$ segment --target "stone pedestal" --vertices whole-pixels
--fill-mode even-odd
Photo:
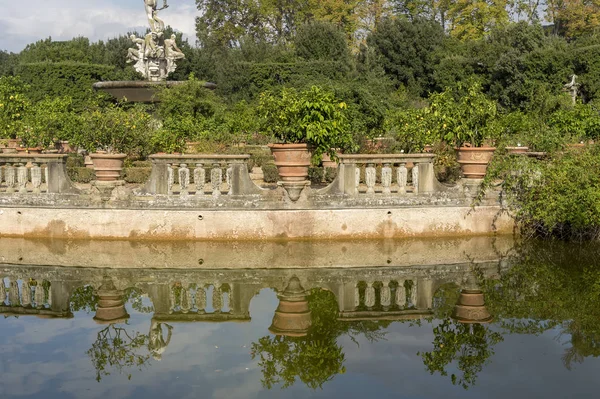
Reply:
[[[452,318],[462,323],[470,323],[481,324],[490,322],[494,319],[490,314],[485,305],[484,295],[480,288],[478,287],[474,276],[469,276],[467,283],[461,291],[458,301],[454,308]]]
[[[126,320],[130,317],[125,308],[123,296],[123,291],[116,289],[111,281],[107,281],[97,290],[96,294],[99,298],[96,313],[93,319],[100,324],[111,324],[124,322]]]
[[[305,291],[297,277],[293,277],[289,282],[287,287],[283,293],[277,294],[280,301],[269,330],[272,334],[294,337],[299,337],[306,336],[311,325],[311,313],[308,306],[307,296]]]

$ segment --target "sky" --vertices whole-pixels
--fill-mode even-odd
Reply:
[[[10,0],[0,0],[0,49],[19,53],[27,44],[50,37],[54,40],[67,40],[79,36],[87,37],[92,41],[111,38],[133,30],[144,31],[148,25],[142,0],[24,0],[20,1]],[[195,17],[199,14],[194,0],[169,0],[169,8],[161,12],[161,18],[175,30],[183,32],[192,44],[195,40]]]

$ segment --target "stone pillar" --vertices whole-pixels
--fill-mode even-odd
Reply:
[[[38,163],[33,163],[31,169],[30,168],[32,187],[33,185],[33,193],[39,193],[41,192],[40,188],[42,183],[42,172],[40,167]]]

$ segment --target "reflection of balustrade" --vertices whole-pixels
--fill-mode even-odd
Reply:
[[[233,293],[232,287],[228,284],[218,284],[220,283],[208,284],[181,282],[170,286],[169,299],[169,314],[196,314],[200,315],[207,314],[213,314],[217,315],[223,313],[230,314],[230,307],[231,297]]]
[[[238,195],[257,194],[261,190],[251,181],[247,168],[247,160],[251,157],[247,155],[153,155],[149,157],[152,162],[152,169],[150,180],[146,185],[145,192],[151,194],[172,195],[176,194],[185,197],[194,196],[198,198],[218,198],[224,194],[232,196]]]
[[[440,187],[435,177],[433,168],[434,154],[356,154],[352,155],[339,155],[338,176],[329,189],[353,196],[365,194],[370,195],[378,194],[391,195],[398,195],[426,193],[437,191]]]
[[[417,285],[415,280],[389,280],[388,281],[358,282],[354,288],[355,296],[355,310],[368,310],[377,309],[386,310],[395,308],[398,309],[415,308],[417,304]]]
[[[39,310],[46,310],[50,309],[52,304],[51,285],[49,281],[29,279],[0,278],[0,312],[4,313],[27,314],[37,314]]]
[[[5,154],[0,154],[0,192],[25,194],[30,193],[71,193],[77,191],[72,186],[70,181],[66,173],[66,161],[67,155],[51,154],[27,154],[23,155]]]

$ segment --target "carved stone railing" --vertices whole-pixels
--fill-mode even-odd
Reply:
[[[20,279],[0,277],[0,311],[4,311],[8,309],[13,310],[23,310],[17,313],[28,313],[27,310],[33,310],[50,309],[52,304],[52,299],[51,286],[50,282],[43,280],[37,280],[27,277]]]
[[[182,197],[194,196],[200,198],[212,197],[217,198],[223,195],[235,196],[253,194],[259,194],[261,189],[251,181],[247,167],[247,161],[251,155],[151,155],[152,169],[150,179],[143,192],[150,194],[169,195],[178,195]]]
[[[72,186],[71,182],[66,173],[66,163],[67,155],[57,154],[26,154],[22,155],[14,154],[0,154],[0,192],[25,194],[30,193],[76,193],[77,189]]]
[[[444,190],[436,179],[433,166],[435,154],[353,154],[351,155],[339,155],[338,175],[332,184],[325,190],[332,193],[341,193],[352,196],[381,194],[386,195],[398,195],[431,193]]]

